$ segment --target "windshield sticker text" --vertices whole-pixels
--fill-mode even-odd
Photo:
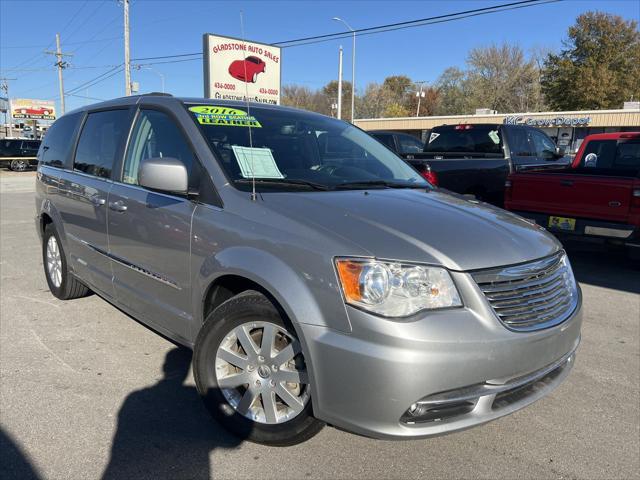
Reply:
[[[438,133],[431,133],[429,139],[429,143],[430,143],[436,139],[436,138],[440,136],[440,134]]]
[[[261,128],[262,126],[257,119],[246,112],[242,110],[219,106],[193,106],[188,109],[195,114],[197,122],[204,125],[234,126],[245,127]]]

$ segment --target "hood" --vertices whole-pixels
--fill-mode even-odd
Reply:
[[[353,252],[353,243],[376,258],[436,264],[455,270],[463,271],[521,263],[550,255],[560,248],[559,242],[544,230],[506,211],[456,195],[436,190],[398,189],[373,189],[349,191],[278,193],[262,193],[265,207],[305,225],[333,233],[337,239],[345,239],[345,252],[331,252],[335,256],[362,255],[361,251]]]

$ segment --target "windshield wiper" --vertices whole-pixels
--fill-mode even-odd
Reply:
[[[315,190],[321,190],[325,191],[331,189],[326,185],[322,184],[300,179],[268,179],[261,178],[259,179],[255,179],[256,185],[262,185],[266,184],[271,185],[294,186],[298,187],[300,186],[305,187],[303,186],[309,187]],[[236,183],[243,184],[251,184],[255,180],[250,179],[238,179],[233,181]]]
[[[353,189],[374,187],[383,188],[413,188],[411,189],[419,188],[421,189],[428,188],[428,184],[414,184],[406,183],[390,182],[382,180],[371,180],[367,181],[357,181],[341,183],[334,186],[334,189],[338,190],[341,189],[346,189],[355,188]]]

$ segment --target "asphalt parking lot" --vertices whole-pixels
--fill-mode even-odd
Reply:
[[[256,479],[347,478],[640,478],[640,270],[634,270],[620,253],[596,248],[570,245],[569,252],[584,294],[584,321],[582,342],[574,369],[567,381],[548,397],[526,409],[492,423],[460,433],[431,439],[399,442],[371,440],[328,427],[305,444],[287,448],[269,448],[233,439],[209,419],[196,394],[190,371],[190,353],[160,337],[96,296],[65,302],[55,299],[48,291],[42,269],[40,247],[33,223],[34,206],[33,197],[34,173],[13,173],[0,171],[0,479],[186,478],[252,478]]]

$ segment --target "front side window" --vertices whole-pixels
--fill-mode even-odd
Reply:
[[[419,139],[414,137],[410,135],[398,135],[398,140],[400,151],[402,154],[419,153],[423,151],[424,145]]]
[[[390,183],[395,187],[429,186],[422,177],[395,154],[368,134],[347,123],[313,113],[259,106],[230,108],[225,106],[186,104],[187,108],[228,176],[238,188],[245,190],[253,177],[259,181],[259,188],[272,189],[310,188],[326,190],[335,188],[354,189],[374,183],[385,189]]]
[[[150,158],[160,158],[169,157],[179,159],[185,166],[189,174],[190,184],[193,177],[192,170],[193,166],[196,162],[192,152],[179,129],[167,114],[154,110],[142,110],[137,119],[125,159],[123,170],[122,181],[129,184],[138,185],[138,172],[141,161]]]
[[[555,145],[551,139],[541,132],[534,130],[530,130],[530,134],[534,148],[535,148],[536,156],[540,158],[552,158],[555,153]]]
[[[110,178],[122,136],[128,125],[128,110],[112,110],[92,113],[88,115],[82,130],[78,144],[74,161],[74,169],[100,178]]]
[[[374,138],[386,145],[389,148],[394,151],[395,151],[396,147],[395,146],[393,135],[389,134],[383,134],[375,133],[377,134],[373,134]]]
[[[634,169],[635,168],[640,168],[640,142],[636,141],[623,142],[619,142],[614,139],[608,140],[597,140],[589,141],[583,153],[580,166],[585,167]],[[588,162],[584,162],[589,154],[595,154],[596,157],[591,156]]]

